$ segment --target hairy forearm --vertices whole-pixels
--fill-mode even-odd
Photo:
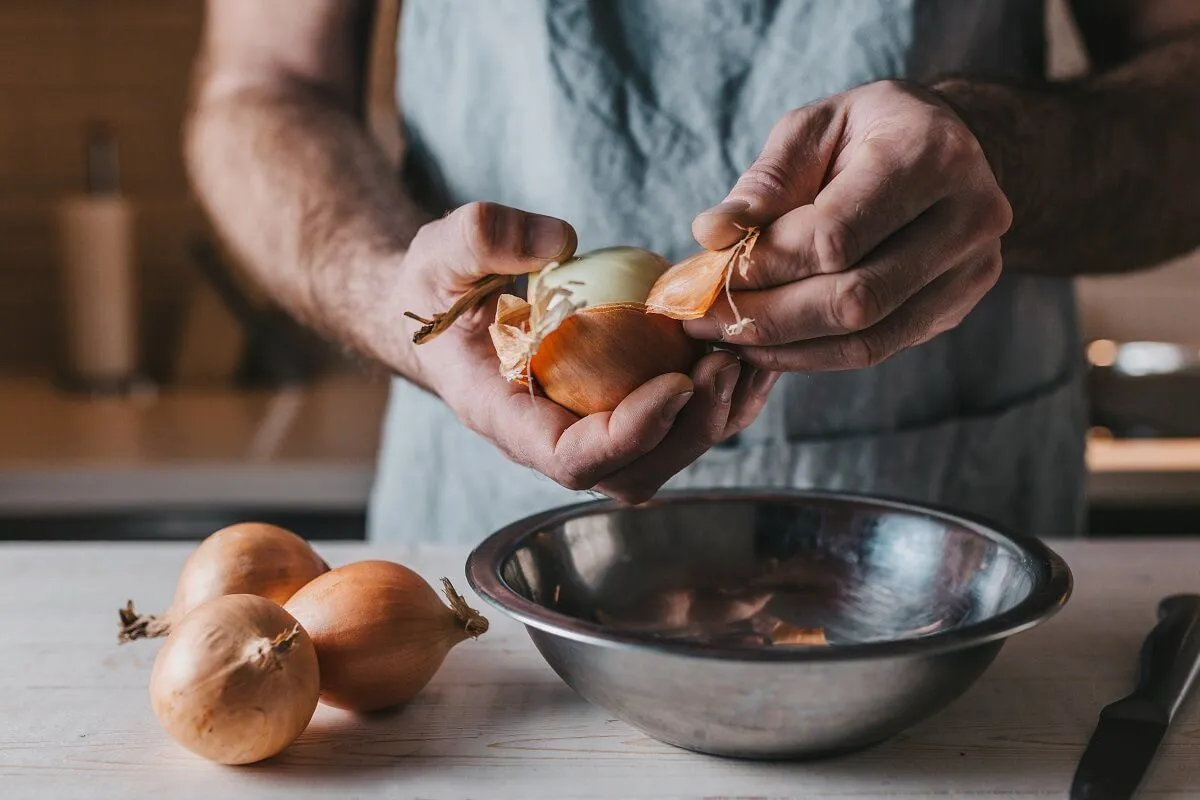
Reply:
[[[953,79],[935,86],[976,133],[1014,210],[1013,226],[1004,240],[1005,268],[1048,274],[1114,273],[1157,264],[1200,246],[1200,80],[1200,30],[1159,46],[1113,70],[1068,83],[1025,87]]]
[[[389,164],[353,115],[313,87],[298,84],[266,88],[243,88],[223,94],[201,92],[187,123],[186,160],[196,192],[222,237],[262,285],[294,316],[343,344],[418,383],[425,384],[399,320],[400,310],[396,279],[405,249],[427,216],[404,194]]]

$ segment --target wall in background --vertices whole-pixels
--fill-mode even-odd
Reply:
[[[57,257],[52,210],[61,195],[79,190],[83,183],[82,132],[88,119],[104,119],[111,124],[121,149],[124,189],[137,205],[137,227],[145,340],[151,357],[161,359],[182,304],[183,289],[193,274],[185,251],[189,234],[201,229],[202,219],[190,202],[179,150],[179,133],[190,66],[202,20],[203,0],[1,0],[0,5],[0,369],[7,371],[44,371],[58,352],[56,274]]]
[[[83,181],[81,135],[88,119],[105,119],[112,124],[121,148],[125,191],[137,204],[144,336],[151,359],[158,362],[167,355],[194,271],[187,258],[187,237],[202,228],[202,219],[189,198],[179,151],[179,132],[191,59],[199,32],[203,0],[0,0],[0,371],[44,371],[57,352],[56,246],[51,209],[61,195],[77,190]],[[1080,290],[1087,335],[1150,336],[1200,340],[1200,318],[1192,312],[1200,298],[1200,259],[1189,258],[1155,271],[1121,278],[1082,280]],[[1070,74],[1085,66],[1060,0],[1051,0],[1050,15],[1053,36],[1052,63],[1057,74]]]

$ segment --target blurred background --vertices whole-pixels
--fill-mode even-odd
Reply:
[[[203,11],[203,0],[5,0],[0,3],[0,538],[200,538],[228,522],[254,517],[286,525],[312,538],[360,538],[386,392],[386,376],[299,330],[241,279],[237,262],[221,250],[188,190],[180,153],[180,128]],[[1094,432],[1089,445],[1093,535],[1165,535],[1196,531],[1200,515],[1200,290],[1200,256],[1125,278],[1089,279],[1078,284],[1090,372]],[[384,1],[368,91],[371,129],[390,154],[399,148],[392,93],[395,3]],[[1067,78],[1088,68],[1068,17],[1059,2],[1049,4],[1052,73]]]

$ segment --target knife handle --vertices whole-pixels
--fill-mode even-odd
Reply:
[[[1145,640],[1141,653],[1139,683],[1133,697],[1152,704],[1155,710],[1165,716],[1164,722],[1169,725],[1181,707],[1200,676],[1200,595],[1174,595],[1163,600],[1158,607],[1158,623]]]

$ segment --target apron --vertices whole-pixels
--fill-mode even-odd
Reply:
[[[1044,76],[1043,5],[1034,0],[405,0],[399,47],[399,99],[408,141],[404,181],[435,214],[473,200],[489,200],[567,219],[578,229],[580,251],[618,244],[644,246],[676,261],[696,251],[689,229],[694,215],[721,199],[756,155],[774,123],[789,109],[870,81],[901,77],[924,81],[949,72],[1001,79]],[[1050,538],[1077,535],[1083,519],[1085,405],[1073,290],[1069,280],[1007,273],[960,327],[873,368],[854,372],[784,375],[759,418],[733,445],[715,448],[669,482],[668,488],[752,486],[848,490],[938,505],[983,518],[1013,532]],[[473,543],[519,517],[592,496],[564,489],[543,476],[509,462],[485,440],[461,425],[443,403],[399,379],[393,382],[369,515],[369,538]]]

